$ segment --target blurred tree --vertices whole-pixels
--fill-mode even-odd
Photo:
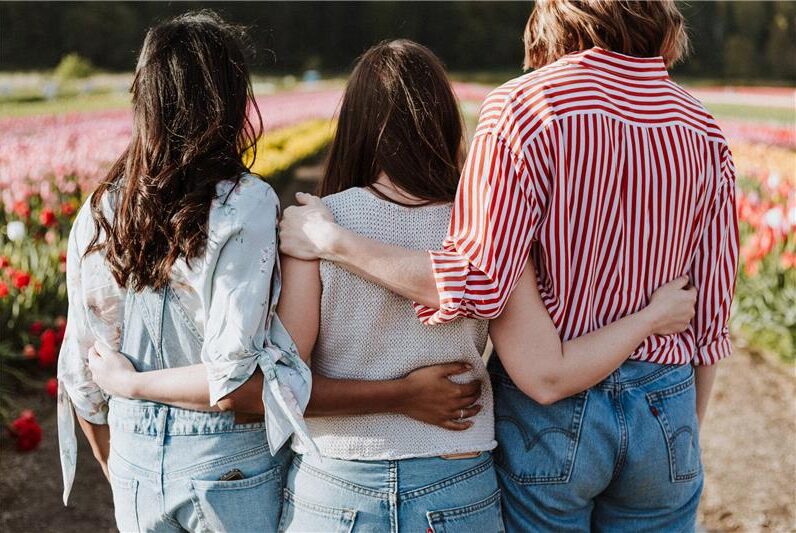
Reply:
[[[147,26],[182,12],[205,7],[220,11],[229,20],[249,26],[256,57],[253,63],[255,72],[292,72],[315,67],[327,73],[347,72],[355,58],[372,44],[383,39],[405,37],[422,42],[439,54],[451,70],[508,71],[519,72],[522,56],[522,33],[532,2],[263,2],[191,2],[0,2],[0,69],[53,69],[64,54],[74,51],[89,59],[98,68],[110,70],[131,70]],[[796,76],[796,2],[719,1],[681,3],[693,40],[693,54],[675,69],[676,74],[716,78],[741,77],[793,81]]]
[[[768,62],[769,70],[771,76],[782,79],[796,79],[796,3],[789,1],[782,1],[774,3],[772,22],[765,50]]]
[[[62,58],[54,72],[55,76],[62,80],[85,78],[94,73],[95,69],[91,62],[83,57],[76,53],[69,53]]]

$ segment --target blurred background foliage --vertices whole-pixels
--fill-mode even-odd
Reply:
[[[189,2],[96,2],[36,2],[37,22],[31,25],[31,4],[26,2],[0,2],[0,70],[39,70],[55,68],[66,54],[77,53],[101,70],[129,72],[146,29],[156,21],[190,10],[204,7],[219,10],[227,19],[249,26],[257,56],[254,70],[265,74],[317,69],[328,76],[347,71],[355,57],[370,45],[384,38],[407,37],[426,44],[442,57],[451,71],[518,70],[522,59],[521,35],[532,5],[530,1],[517,2]],[[725,1],[711,2],[698,1],[680,4],[689,24],[694,53],[673,71],[680,77],[752,83],[785,82],[796,79],[796,2]]]

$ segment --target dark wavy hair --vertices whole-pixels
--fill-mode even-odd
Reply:
[[[255,146],[262,129],[262,120],[253,95],[246,58],[247,42],[243,29],[227,23],[213,12],[204,10],[185,14],[151,28],[146,35],[138,61],[132,85],[133,128],[131,142],[93,195],[91,206],[97,232],[87,252],[104,251],[107,264],[119,285],[138,291],[146,287],[158,289],[168,284],[173,264],[179,257],[189,261],[203,254],[206,245],[209,210],[219,182],[227,180],[237,181],[248,169],[241,160],[244,153]],[[110,222],[103,212],[102,197],[111,193],[114,216]]]
[[[401,190],[429,203],[452,202],[456,193],[463,157],[463,126],[458,104],[442,63],[429,49],[413,41],[402,39],[383,42],[372,47],[359,58],[346,87],[339,115],[337,128],[319,190],[321,197],[357,186],[364,187],[372,185],[383,171]]]

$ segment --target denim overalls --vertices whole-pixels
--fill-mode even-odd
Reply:
[[[187,410],[153,402],[112,398],[109,407],[109,421],[111,436],[109,467],[117,525],[120,531],[197,531],[260,532],[275,531],[278,524],[283,483],[289,452],[287,446],[272,458],[267,441],[265,423],[235,424],[233,412],[203,412]],[[139,372],[201,363],[202,336],[182,306],[176,293],[168,288],[160,290],[127,291],[121,349]],[[234,475],[237,468],[243,479],[221,480],[224,475]]]

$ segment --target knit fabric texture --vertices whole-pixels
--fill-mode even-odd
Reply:
[[[397,414],[306,418],[310,433],[324,456],[355,460],[388,460],[490,450],[495,447],[492,390],[482,357],[488,334],[488,322],[463,318],[443,325],[425,326],[418,320],[410,301],[359,277],[330,262],[322,261],[320,265],[322,292],[319,336],[311,360],[313,372],[332,378],[362,380],[388,380],[402,377],[419,367],[459,361],[469,362],[474,370],[452,378],[456,383],[480,379],[483,385],[480,403],[484,408],[472,419],[474,425],[466,431],[451,431]],[[381,199],[366,189],[354,188],[323,198],[339,225],[358,234],[383,242],[418,250],[439,249],[445,236],[451,213],[451,204],[406,207]],[[297,441],[293,448],[300,453],[306,452]]]

